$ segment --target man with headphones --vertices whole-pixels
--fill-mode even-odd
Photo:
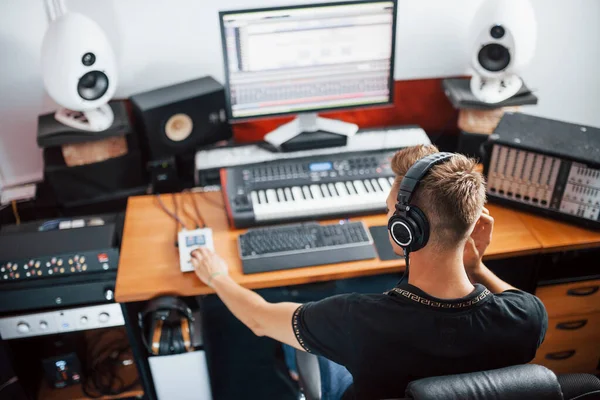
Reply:
[[[387,200],[390,242],[395,252],[407,258],[407,270],[397,286],[382,294],[345,294],[306,304],[288,303],[270,304],[252,291],[243,288],[228,277],[226,263],[217,255],[205,249],[194,252],[192,260],[199,278],[213,288],[231,312],[257,335],[270,337],[288,345],[320,356],[323,399],[375,399],[403,397],[407,383],[418,378],[494,369],[531,361],[544,337],[547,325],[547,314],[541,301],[534,296],[514,288],[494,275],[482,262],[482,257],[492,238],[493,219],[485,207],[485,184],[483,176],[475,170],[476,162],[459,154],[439,153],[435,146],[418,146],[401,150],[392,160],[392,168],[397,176]]]

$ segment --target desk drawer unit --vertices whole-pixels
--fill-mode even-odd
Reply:
[[[600,279],[556,285],[538,287],[535,294],[544,302],[549,318],[585,314],[591,313],[600,312]]]
[[[538,351],[535,358],[531,363],[542,365],[550,369],[557,374],[566,373],[595,373],[600,359],[600,347],[597,341],[586,342],[586,343],[576,342],[569,344],[560,344],[544,343]]]
[[[589,280],[557,285],[543,286],[537,289],[536,294],[545,305],[548,315],[548,328],[544,342],[539,348],[533,363],[543,365],[557,373],[595,373],[600,363],[600,280]]]
[[[589,314],[568,316],[553,318],[549,318],[548,323],[548,328],[545,339],[540,348],[541,352],[545,347],[556,346],[568,347],[575,344],[596,343],[600,346],[600,313]]]

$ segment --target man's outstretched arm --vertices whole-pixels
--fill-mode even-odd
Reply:
[[[288,302],[274,304],[266,301],[257,293],[242,287],[229,277],[226,262],[215,253],[204,248],[192,252],[192,261],[197,275],[203,282],[212,287],[231,312],[258,336],[266,336],[299,349],[303,351],[293,331],[292,318],[294,313],[301,304]]]

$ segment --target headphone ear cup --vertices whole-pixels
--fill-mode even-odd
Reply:
[[[161,338],[160,346],[159,355],[167,355],[171,354],[172,332],[170,328],[166,327],[163,324],[163,332]]]
[[[152,354],[157,355],[160,349],[161,332],[158,332],[157,329],[158,321],[153,319],[152,319],[150,324],[150,328],[142,332],[143,335],[145,335],[148,353]],[[155,345],[155,343],[158,343],[158,349]]]
[[[176,354],[184,353],[183,338],[181,325],[177,324],[173,326],[173,336],[172,340],[173,344],[173,353]]]
[[[424,213],[416,206],[412,206],[408,212],[408,219],[412,224],[415,228],[415,232],[413,242],[410,249],[413,252],[421,249],[427,244],[429,237],[429,224],[427,219]]]
[[[388,230],[391,236],[395,243],[402,247],[406,247],[412,239],[412,232],[409,232],[410,226],[401,215],[393,215],[388,222]]]

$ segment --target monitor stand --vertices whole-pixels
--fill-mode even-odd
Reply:
[[[307,113],[305,114],[300,114],[293,120],[277,128],[265,136],[264,140],[268,143],[278,148],[286,142],[303,133],[322,132],[327,132],[348,137],[353,136],[358,130],[358,125],[337,120],[319,117],[316,113]]]

